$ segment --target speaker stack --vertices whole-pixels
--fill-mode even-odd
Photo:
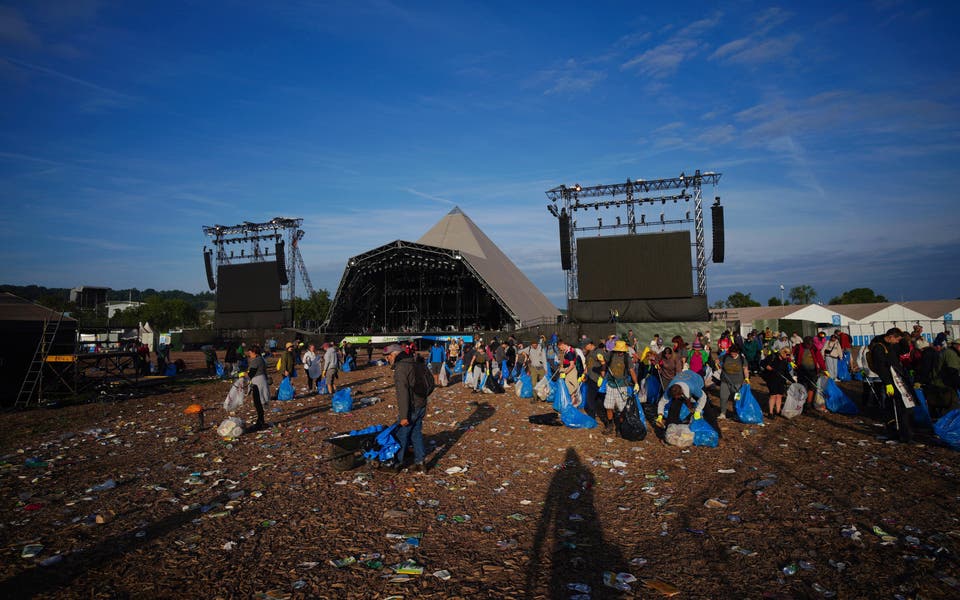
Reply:
[[[712,214],[713,240],[713,263],[724,263],[724,214],[723,207],[719,204],[720,198],[716,196],[715,204],[711,206]]]

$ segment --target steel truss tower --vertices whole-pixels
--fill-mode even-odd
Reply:
[[[305,234],[301,227],[303,219],[278,217],[267,222],[261,223],[245,222],[241,224],[229,226],[216,225],[203,227],[203,232],[213,239],[212,244],[216,250],[216,266],[254,262],[263,262],[271,258],[271,243],[274,243],[273,258],[285,261],[285,269],[287,277],[286,290],[286,303],[292,308],[293,300],[296,296],[296,279],[298,273],[309,297],[313,295],[314,290],[299,249],[299,243]],[[276,244],[282,243],[285,248],[283,257],[277,256]]]
[[[637,227],[651,227],[693,223],[695,232],[697,296],[706,296],[706,256],[702,202],[702,185],[718,185],[721,173],[709,172],[701,173],[698,169],[691,177],[682,173],[677,177],[652,180],[628,180],[623,183],[583,187],[578,184],[571,187],[561,185],[545,192],[551,203],[546,206],[553,216],[560,218],[562,214],[569,216],[571,223],[569,230],[570,267],[567,271],[567,300],[578,299],[576,249],[576,232],[615,229],[626,229],[628,234],[637,234]],[[640,205],[684,201],[694,200],[694,217],[687,210],[685,218],[667,219],[662,212],[659,220],[647,221],[644,214],[638,223],[636,217],[636,207]],[[618,215],[614,223],[603,224],[603,217],[599,218],[596,226],[578,225],[574,217],[576,211],[608,209],[616,209],[622,206],[626,208],[626,222],[622,223]],[[679,194],[650,196],[644,194],[681,189]],[[595,201],[582,201],[586,198],[600,198]]]

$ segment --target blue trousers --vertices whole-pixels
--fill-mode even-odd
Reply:
[[[426,410],[426,406],[411,410],[408,416],[409,425],[405,426],[399,426],[396,430],[396,436],[400,445],[400,449],[397,456],[397,460],[402,463],[405,457],[407,449],[412,442],[416,464],[422,464],[425,459],[425,450],[422,432],[422,425]]]

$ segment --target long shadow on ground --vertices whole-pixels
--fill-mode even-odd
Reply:
[[[603,528],[594,500],[594,476],[573,448],[568,448],[563,465],[553,477],[547,491],[531,550],[531,559],[527,568],[526,585],[528,597],[544,597],[545,590],[548,598],[568,598],[578,592],[569,588],[568,584],[585,584],[590,586],[593,598],[619,598],[624,594],[602,584],[602,572],[606,570],[615,573],[628,570],[618,546],[604,541]]]

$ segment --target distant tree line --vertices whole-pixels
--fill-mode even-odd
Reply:
[[[804,305],[813,303],[819,295],[811,285],[801,285],[791,288],[782,303],[779,297],[774,296],[768,299],[767,306],[797,305]],[[882,295],[876,294],[871,288],[855,288],[845,292],[840,295],[830,299],[829,304],[846,304],[877,303],[888,302],[887,298]],[[740,308],[761,306],[760,302],[753,299],[750,294],[737,291],[731,294],[725,299],[718,300],[711,304],[712,308]]]
[[[81,327],[135,327],[140,323],[149,323],[157,330],[166,330],[174,328],[212,327],[210,313],[215,307],[215,293],[209,291],[195,294],[179,290],[156,290],[152,288],[141,290],[136,288],[108,290],[107,301],[135,301],[143,304],[116,313],[108,319],[106,307],[80,310],[70,299],[70,288],[50,288],[34,285],[23,286],[0,285],[0,292],[8,292],[57,311],[69,313],[80,321]],[[331,302],[329,290],[319,289],[308,298],[294,298],[294,313],[298,322],[308,321],[318,325],[326,318]]]

